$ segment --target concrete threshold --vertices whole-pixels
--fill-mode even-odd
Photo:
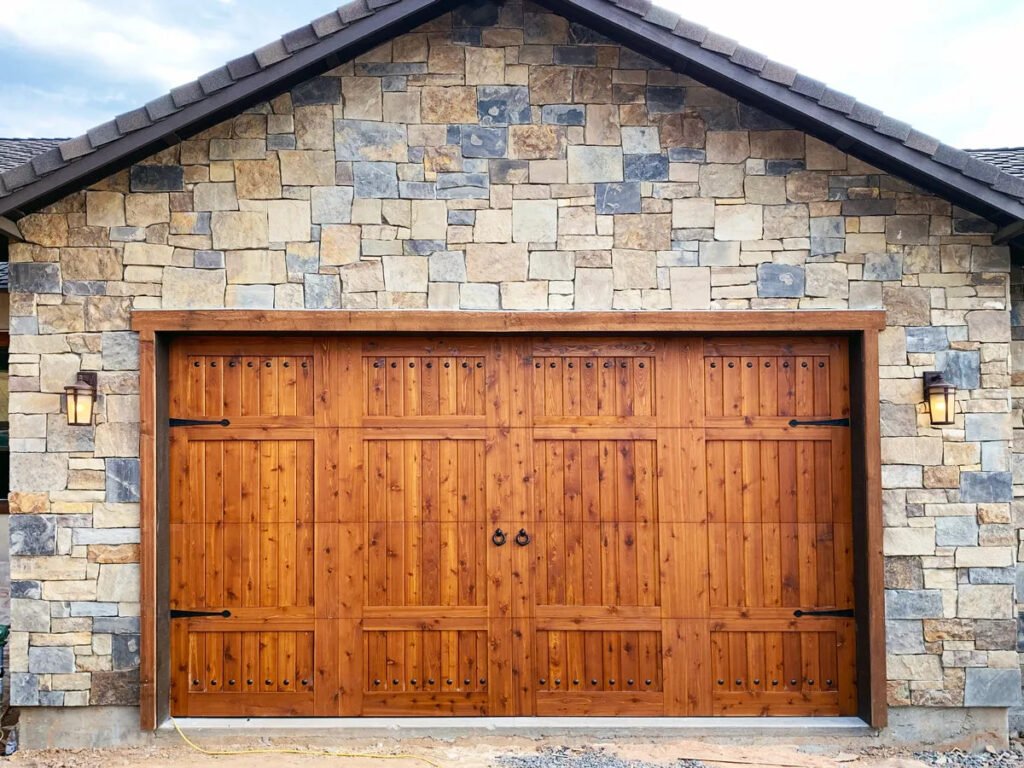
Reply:
[[[369,736],[375,733],[400,734],[453,738],[474,733],[534,736],[613,733],[619,736],[671,735],[692,737],[738,735],[750,737],[797,736],[870,736],[878,733],[861,719],[854,717],[806,717],[658,718],[604,717],[515,717],[507,718],[426,717],[422,718],[176,718],[177,725],[186,732],[207,731],[231,731],[241,735],[248,731],[262,735],[287,735],[313,728],[322,733],[333,730],[356,736]],[[160,726],[161,731],[174,731],[174,724],[169,719]]]

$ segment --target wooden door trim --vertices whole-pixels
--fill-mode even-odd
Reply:
[[[855,415],[854,458],[855,513],[864,521],[864,539],[855,554],[865,578],[860,592],[866,609],[859,628],[858,676],[862,693],[859,716],[878,729],[887,725],[884,611],[884,577],[879,406],[878,332],[886,327],[884,311],[542,312],[535,313],[412,311],[289,311],[204,310],[198,311],[134,311],[131,326],[140,334],[140,569],[141,573],[140,610],[140,729],[152,732],[159,724],[160,703],[158,660],[169,638],[159,638],[158,531],[160,489],[158,480],[159,450],[166,436],[159,424],[159,403],[167,398],[167,373],[158,363],[163,341],[177,333],[237,334],[259,329],[259,333],[446,333],[623,333],[842,333],[851,336],[851,385]]]
[[[820,311],[816,310],[628,311],[505,312],[382,310],[376,311],[204,310],[140,310],[132,313],[132,329],[141,332],[246,333],[436,333],[646,333],[859,332],[884,329],[886,312],[871,310]]]

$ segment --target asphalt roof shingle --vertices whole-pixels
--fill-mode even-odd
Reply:
[[[622,30],[689,61],[699,61],[740,88],[768,87],[766,99],[806,117],[810,124],[820,124],[824,114],[834,131],[876,144],[872,149],[902,168],[912,167],[924,179],[1003,219],[1024,220],[1024,185],[1018,175],[1024,173],[1024,150],[977,150],[969,154],[942,143],[797,71],[645,0],[563,0],[561,13],[572,16],[575,9],[584,17],[605,19],[606,33]],[[102,148],[116,149],[118,141],[145,131],[153,132],[153,146],[164,137],[157,135],[161,122],[190,109],[179,121],[198,122],[217,109],[204,103],[212,94],[243,85],[250,77],[281,66],[281,79],[292,75],[286,62],[301,51],[304,62],[311,47],[323,45],[316,62],[335,56],[363,34],[359,25],[372,25],[382,12],[381,29],[418,14],[421,19],[435,9],[438,14],[450,6],[441,0],[355,0],[267,44],[141,107],[90,130],[83,136],[61,142],[57,140],[0,140],[0,214],[31,209],[33,201],[53,192],[44,182],[48,175],[74,165]],[[59,144],[59,151],[40,163],[29,163],[32,157]],[[77,181],[73,169],[57,186],[65,190]],[[104,167],[113,167],[125,159],[114,151]],[[5,199],[23,189],[16,204],[5,204]],[[949,168],[963,175],[962,181],[949,179]],[[346,41],[339,36],[353,26]],[[270,77],[268,90],[278,81]]]

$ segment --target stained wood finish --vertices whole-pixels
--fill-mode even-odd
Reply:
[[[231,611],[233,616],[172,621],[172,713],[185,715],[607,715],[852,714],[857,710],[855,620],[794,616],[794,611],[854,608],[849,429],[789,425],[790,419],[815,420],[850,415],[848,349],[841,338],[631,337],[509,336],[361,336],[306,339],[182,339],[172,348],[171,416],[230,420],[230,425],[174,428],[171,443],[171,607]]]

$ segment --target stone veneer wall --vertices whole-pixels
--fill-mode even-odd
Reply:
[[[225,307],[299,309],[848,309],[886,308],[890,322],[880,344],[891,705],[1008,706],[1020,689],[1014,615],[1015,524],[1011,515],[1009,253],[991,244],[992,226],[715,91],[552,14],[513,2],[446,16],[21,221],[27,243],[11,248],[12,314],[11,378],[13,611],[12,700],[19,705],[133,704],[138,698],[138,359],[130,309]],[[79,369],[99,370],[102,394],[96,428],[67,428],[59,394]],[[921,401],[921,372],[944,368],[958,390],[963,413],[952,428],[930,429]]]

